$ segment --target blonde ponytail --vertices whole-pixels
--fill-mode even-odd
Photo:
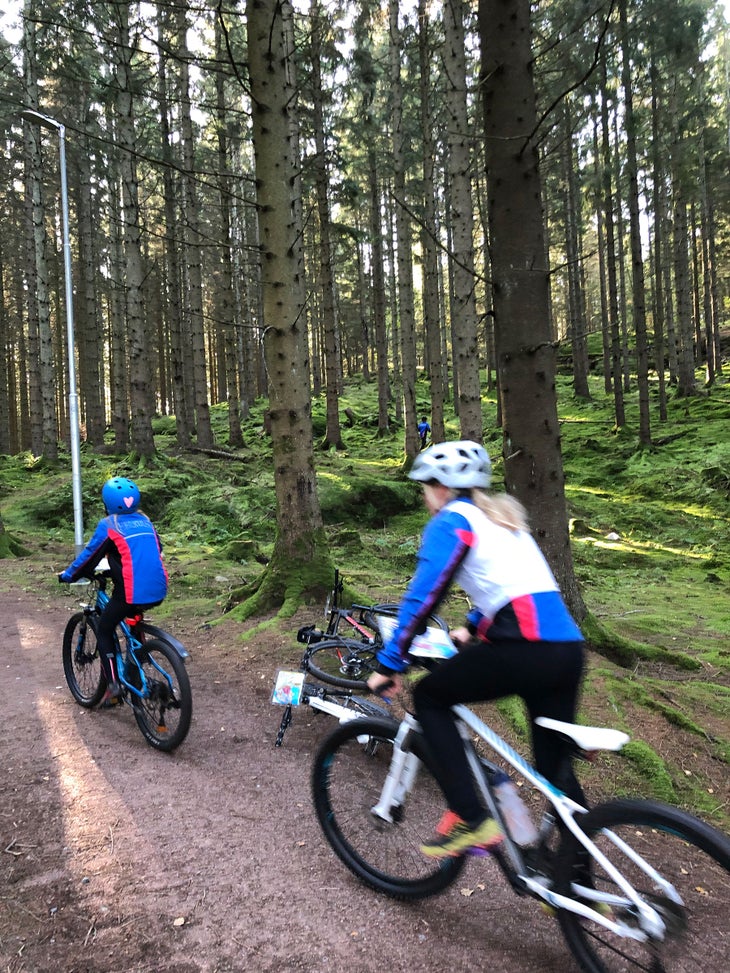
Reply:
[[[525,531],[529,530],[526,511],[521,502],[509,494],[490,494],[480,489],[471,489],[471,499],[475,504],[492,522],[513,532]]]

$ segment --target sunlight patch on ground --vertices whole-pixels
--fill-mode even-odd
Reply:
[[[603,549],[626,553],[650,555],[658,552],[697,561],[709,561],[712,555],[705,553],[689,550],[685,548],[679,549],[659,544],[636,541],[616,540],[586,536],[572,537],[573,543],[588,545]]]

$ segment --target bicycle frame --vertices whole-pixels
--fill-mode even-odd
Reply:
[[[531,893],[553,907],[573,912],[607,928],[620,936],[644,942],[650,939],[662,939],[666,926],[659,913],[645,902],[628,881],[580,828],[575,819],[576,815],[587,813],[587,809],[569,798],[527,763],[522,756],[463,704],[453,707],[471,771],[491,814],[502,824],[505,834],[504,850],[500,849],[496,855],[513,886]],[[615,883],[625,896],[599,894],[580,885],[581,894],[586,900],[615,905],[632,905],[640,926],[635,928],[603,915],[583,902],[554,891],[542,880],[529,874],[522,850],[511,838],[479,757],[472,742],[470,733],[479,737],[533,787],[543,794],[566,828]],[[414,715],[406,714],[394,742],[391,764],[378,801],[371,809],[373,816],[392,823],[391,809],[403,803],[415,780],[420,764],[418,757],[409,749],[408,740],[412,734],[422,732]],[[671,884],[667,882],[634,850],[610,831],[605,830],[607,837],[674,901],[681,905],[683,901]],[[542,838],[552,828],[554,819],[547,810],[539,830]]]
[[[355,691],[330,689],[305,683],[300,705],[305,705],[316,711],[323,712],[336,718],[340,724],[347,722],[354,719],[362,718],[363,712],[336,700],[358,700]],[[292,714],[293,706],[289,702],[284,710],[275,743],[275,747],[280,747],[283,742],[284,733],[292,721]],[[383,709],[382,716],[387,717],[387,712]]]
[[[115,635],[116,650],[115,657],[118,678],[127,691],[140,700],[149,696],[149,686],[143,667],[138,663],[135,653],[144,646],[143,642],[135,636],[127,620],[122,620],[118,626],[124,640],[124,652],[122,646],[122,640]],[[140,617],[139,624],[144,625],[145,633],[155,638],[161,638],[167,643],[184,659],[188,657],[188,652],[177,639],[157,627],[145,622]],[[97,579],[96,595],[84,607],[84,611],[101,613],[111,600],[104,587],[103,579]],[[170,676],[156,661],[153,656],[148,661],[164,678],[173,692],[173,685]],[[128,667],[132,666],[133,661],[135,674],[139,681],[139,687],[132,684],[127,677]]]

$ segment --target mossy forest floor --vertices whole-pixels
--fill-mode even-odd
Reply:
[[[652,389],[652,448],[639,447],[635,391],[627,399],[627,426],[617,430],[601,377],[592,378],[592,400],[575,399],[567,376],[559,378],[559,406],[574,561],[591,622],[621,646],[621,653],[591,652],[580,720],[625,729],[633,739],[622,755],[602,760],[600,770],[585,768],[588,780],[599,792],[653,796],[685,806],[730,831],[729,777],[730,713],[730,387],[723,381],[687,400],[670,396],[668,420],[659,423]],[[302,606],[293,617],[239,620],[230,612],[232,592],[257,581],[271,552],[274,538],[274,501],[270,446],[263,427],[264,402],[259,402],[244,425],[244,446],[228,450],[225,407],[213,408],[218,445],[225,458],[176,448],[172,417],[156,420],[157,458],[144,464],[129,456],[83,454],[83,496],[87,533],[100,515],[99,488],[109,474],[133,475],[142,487],[145,507],[162,533],[172,583],[170,597],[157,614],[163,624],[180,619],[186,630],[222,631],[233,660],[255,648],[270,670],[298,664],[297,628],[320,611],[320,605]],[[342,429],[347,451],[317,450],[318,490],[334,565],[344,574],[347,598],[395,601],[409,580],[425,516],[418,489],[402,476],[402,432],[395,423],[391,437],[377,438],[375,386],[351,383],[341,405],[352,410],[355,426]],[[27,457],[0,457],[0,510],[6,530],[28,555],[2,560],[4,589],[59,598],[54,575],[72,556],[72,501],[68,461],[50,466]],[[495,488],[501,488],[501,437],[493,398],[484,400],[485,442],[495,460]],[[521,707],[507,700],[491,712],[524,746],[527,735]],[[452,623],[462,618],[466,603],[454,592],[442,611]],[[316,440],[324,435],[324,400],[314,400]],[[426,380],[418,386],[418,410],[428,413]],[[451,417],[447,435],[458,438],[458,422]]]

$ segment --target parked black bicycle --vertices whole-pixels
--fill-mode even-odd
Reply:
[[[399,607],[398,603],[382,603],[371,605],[355,604],[343,608],[339,603],[344,587],[340,572],[336,568],[333,588],[325,602],[325,613],[328,623],[324,631],[312,625],[299,628],[297,640],[306,646],[301,662],[301,669],[324,682],[340,688],[367,691],[364,684],[376,667],[376,654],[383,641],[382,632],[384,622],[397,618]],[[439,615],[429,617],[429,626],[448,632],[448,624]]]

